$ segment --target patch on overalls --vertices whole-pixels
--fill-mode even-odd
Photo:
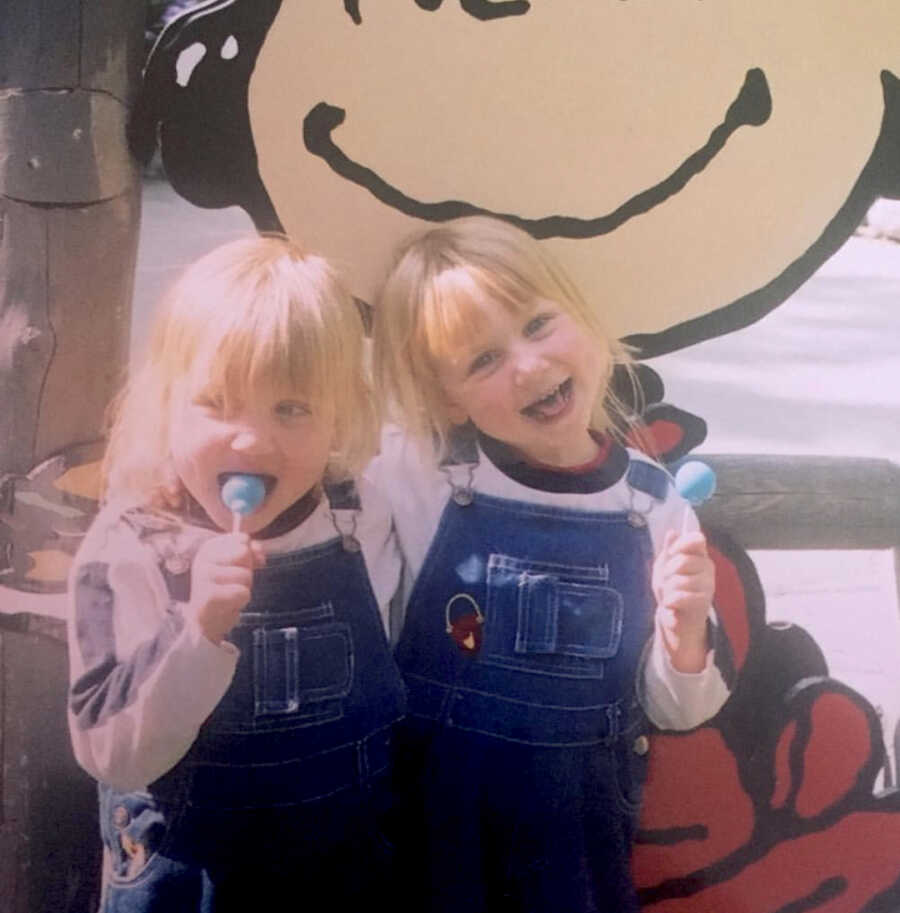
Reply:
[[[446,630],[461,651],[473,654],[479,652],[483,639],[484,616],[478,604],[469,594],[460,593],[453,596],[447,603],[445,611]]]

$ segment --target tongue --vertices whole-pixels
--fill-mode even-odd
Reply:
[[[531,405],[524,410],[529,416],[546,419],[554,417],[564,409],[566,402],[565,398],[561,394],[558,388],[553,394]]]

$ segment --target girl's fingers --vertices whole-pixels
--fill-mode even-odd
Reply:
[[[258,568],[264,566],[266,562],[266,557],[261,543],[255,540],[251,540],[250,544],[250,548],[254,561],[254,566]]]
[[[676,541],[672,545],[672,550],[679,554],[692,555],[706,557],[708,552],[706,539],[702,532],[697,531],[684,534],[676,537]]]
[[[704,558],[692,556],[686,556],[677,554],[664,564],[664,572],[667,579],[678,577],[690,577],[700,575],[704,575],[710,571],[709,560]]]
[[[258,557],[262,555],[261,546],[257,543],[253,543],[248,535],[242,532],[221,534],[210,539],[199,549],[194,563],[221,565],[239,565],[249,568],[260,566]]]
[[[213,600],[220,605],[232,607],[236,613],[249,601],[250,595],[250,586],[235,582],[234,583],[218,584],[213,595]]]
[[[671,576],[667,579],[666,584],[667,590],[673,593],[694,593],[703,592],[708,589],[708,581],[704,574],[679,574]]]
[[[252,584],[252,570],[239,565],[213,565],[210,570],[209,582],[217,586],[238,585],[245,587],[249,589]]]

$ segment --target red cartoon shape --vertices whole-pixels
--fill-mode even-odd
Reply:
[[[717,718],[689,733],[655,733],[633,870],[644,908],[659,913],[752,913],[893,911],[900,908],[900,792],[875,795],[874,786],[885,756],[878,715],[867,701],[850,688],[827,677],[820,652],[802,629],[764,626],[762,591],[749,558],[722,534],[708,534],[717,572],[716,606],[720,622],[718,653],[732,659],[733,693]]]

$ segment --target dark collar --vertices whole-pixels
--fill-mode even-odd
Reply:
[[[298,526],[310,516],[320,501],[322,494],[320,486],[316,485],[276,517],[264,528],[253,534],[253,539],[271,539],[285,534]],[[193,524],[219,530],[202,507],[194,498],[187,493],[184,514]]]
[[[595,493],[609,488],[622,478],[629,464],[628,454],[624,447],[606,435],[590,432],[600,447],[606,450],[605,460],[579,470],[559,469],[530,463],[506,444],[479,432],[477,437],[483,453],[504,475],[529,488],[556,493]]]

